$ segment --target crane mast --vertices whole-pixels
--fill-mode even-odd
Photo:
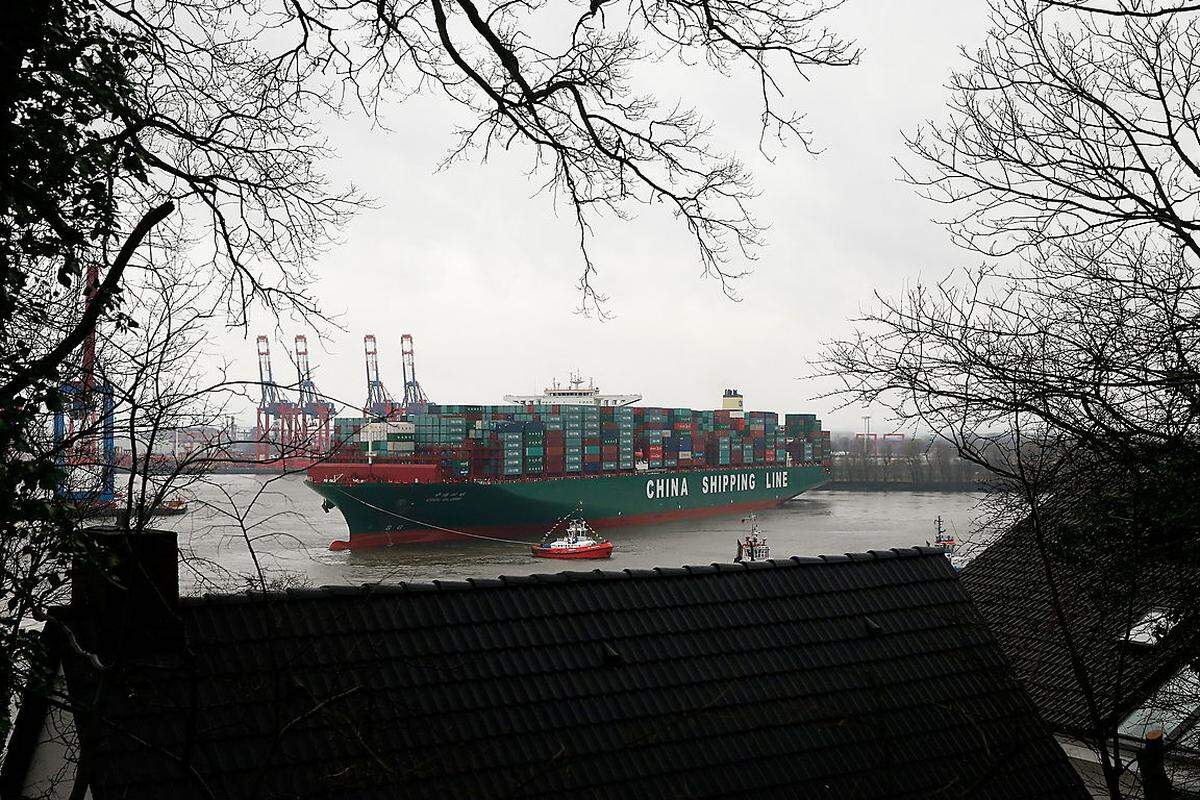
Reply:
[[[295,355],[298,374],[299,406],[300,417],[298,421],[303,444],[316,456],[329,452],[331,444],[331,420],[335,412],[334,405],[321,397],[313,381],[305,335],[296,335],[295,340]]]
[[[260,408],[266,408],[275,406],[283,402],[282,393],[274,381],[270,359],[269,340],[267,336],[261,335],[256,339],[261,393]]]
[[[56,495],[74,502],[106,504],[114,501],[116,460],[114,414],[115,409],[113,388],[106,380],[98,379],[96,373],[96,325],[87,332],[82,349],[79,382],[66,382],[59,387],[63,402],[61,408],[55,412],[53,429],[57,450],[56,462],[66,476],[56,488]],[[95,300],[99,279],[98,265],[93,261],[87,267],[83,297],[85,307]]]
[[[307,411],[307,407],[317,401],[317,391],[311,376],[311,371],[306,336],[298,334],[295,338],[295,354],[298,377],[298,387],[301,407]]]
[[[403,375],[404,379],[404,396],[403,401],[406,408],[416,405],[428,404],[429,401],[418,381],[415,372],[415,363],[413,347],[413,340],[411,334],[405,333],[401,338]]]
[[[367,398],[364,407],[364,415],[379,418],[387,418],[399,413],[400,409],[380,379],[376,339],[374,335],[369,334],[364,337],[364,344],[367,384]]]
[[[286,468],[286,460],[297,441],[297,424],[298,406],[285,398],[281,389],[274,380],[270,359],[269,338],[261,334],[256,340],[261,392],[260,403],[257,410],[257,422],[258,434],[256,438],[255,456],[257,461],[280,461]]]

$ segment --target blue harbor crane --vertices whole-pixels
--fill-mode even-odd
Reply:
[[[369,334],[364,337],[364,343],[367,383],[367,398],[363,410],[365,416],[380,419],[388,418],[402,413],[402,408],[394,400],[380,379],[379,375],[378,356],[375,335]]]
[[[84,507],[89,512],[115,503],[115,479],[116,457],[114,429],[114,395],[112,385],[96,377],[96,331],[94,326],[87,334],[82,349],[80,381],[59,386],[63,405],[55,412],[53,430],[58,453],[56,462],[65,476],[55,491],[58,496]],[[99,282],[98,267],[93,261],[87,267],[85,296],[87,304],[93,302]],[[78,487],[72,483],[68,465],[81,468],[90,476],[99,470],[99,481],[88,480],[89,485]]]
[[[402,364],[404,383],[404,390],[403,405],[411,412],[423,411],[430,401],[416,378],[412,336],[406,333],[401,336],[402,358]]]
[[[54,416],[54,436],[58,449],[57,462],[60,470],[69,475],[67,465],[82,467],[89,473],[99,470],[99,480],[81,488],[74,488],[67,478],[57,488],[56,493],[59,497],[81,505],[99,507],[115,502],[115,476],[116,458],[114,422],[114,399],[112,385],[103,381],[94,383],[85,379],[77,384],[65,384],[60,387],[63,404]]]
[[[329,451],[331,443],[331,422],[336,410],[334,404],[323,398],[318,391],[312,378],[306,335],[296,335],[295,340],[295,353],[298,376],[300,427],[304,445],[315,454],[324,454]]]

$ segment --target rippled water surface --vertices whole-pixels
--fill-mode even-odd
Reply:
[[[194,591],[204,588],[229,589],[247,585],[244,576],[257,574],[259,568],[274,585],[322,585],[526,574],[567,569],[612,569],[699,564],[733,560],[736,539],[748,528],[737,515],[682,521],[647,527],[618,528],[609,532],[617,548],[609,561],[551,562],[530,557],[527,546],[473,540],[394,547],[365,552],[330,552],[329,541],[348,537],[344,523],[338,511],[322,512],[319,497],[304,486],[301,476],[229,475],[212,477],[211,483],[191,488],[192,510],[184,517],[163,519],[180,532],[180,542],[191,562],[184,578]],[[845,553],[924,544],[933,538],[934,520],[940,514],[947,529],[964,537],[970,528],[977,496],[958,493],[816,491],[807,493],[783,507],[758,513],[759,523],[775,557]]]

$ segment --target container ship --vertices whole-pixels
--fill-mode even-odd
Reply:
[[[639,395],[606,395],[574,376],[567,386],[552,385],[540,395],[508,395],[505,405],[456,405],[414,404],[388,419],[342,418],[335,420],[335,455],[309,468],[307,484],[324,498],[324,508],[340,510],[349,528],[349,539],[332,542],[333,551],[462,538],[541,535],[565,517],[579,511],[595,529],[752,511],[779,504],[829,480],[830,440],[814,414],[786,414],[781,422],[775,412],[745,411],[739,391],[727,389],[717,411],[637,406]]]

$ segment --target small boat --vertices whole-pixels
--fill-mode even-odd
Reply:
[[[112,499],[79,499],[70,502],[69,506],[76,517],[83,519],[112,518],[118,516],[119,508],[116,501]]]
[[[562,534],[555,538],[553,527],[541,544],[531,547],[533,557],[567,559],[598,559],[610,557],[613,549],[613,544],[608,540],[598,535],[581,518],[570,521]]]
[[[954,570],[960,570],[970,561],[967,557],[957,553],[957,542],[955,536],[944,529],[940,514],[935,521],[936,528],[933,546],[942,551],[950,562]]]
[[[127,506],[124,496],[119,494],[112,499],[104,500],[100,499],[80,500],[74,501],[71,505],[77,515],[82,519],[113,518],[118,517],[126,510]],[[186,499],[178,498],[164,499],[149,512],[149,516],[176,516],[185,514],[188,510],[188,504]]]
[[[737,551],[734,561],[738,563],[749,561],[765,561],[770,559],[770,549],[757,524],[757,515],[751,514],[748,518],[741,520],[745,522],[752,522],[751,530],[743,539],[739,539],[737,543]]]
[[[165,499],[151,511],[152,516],[172,516],[185,514],[188,510],[188,504],[186,500],[179,498],[174,499]]]

